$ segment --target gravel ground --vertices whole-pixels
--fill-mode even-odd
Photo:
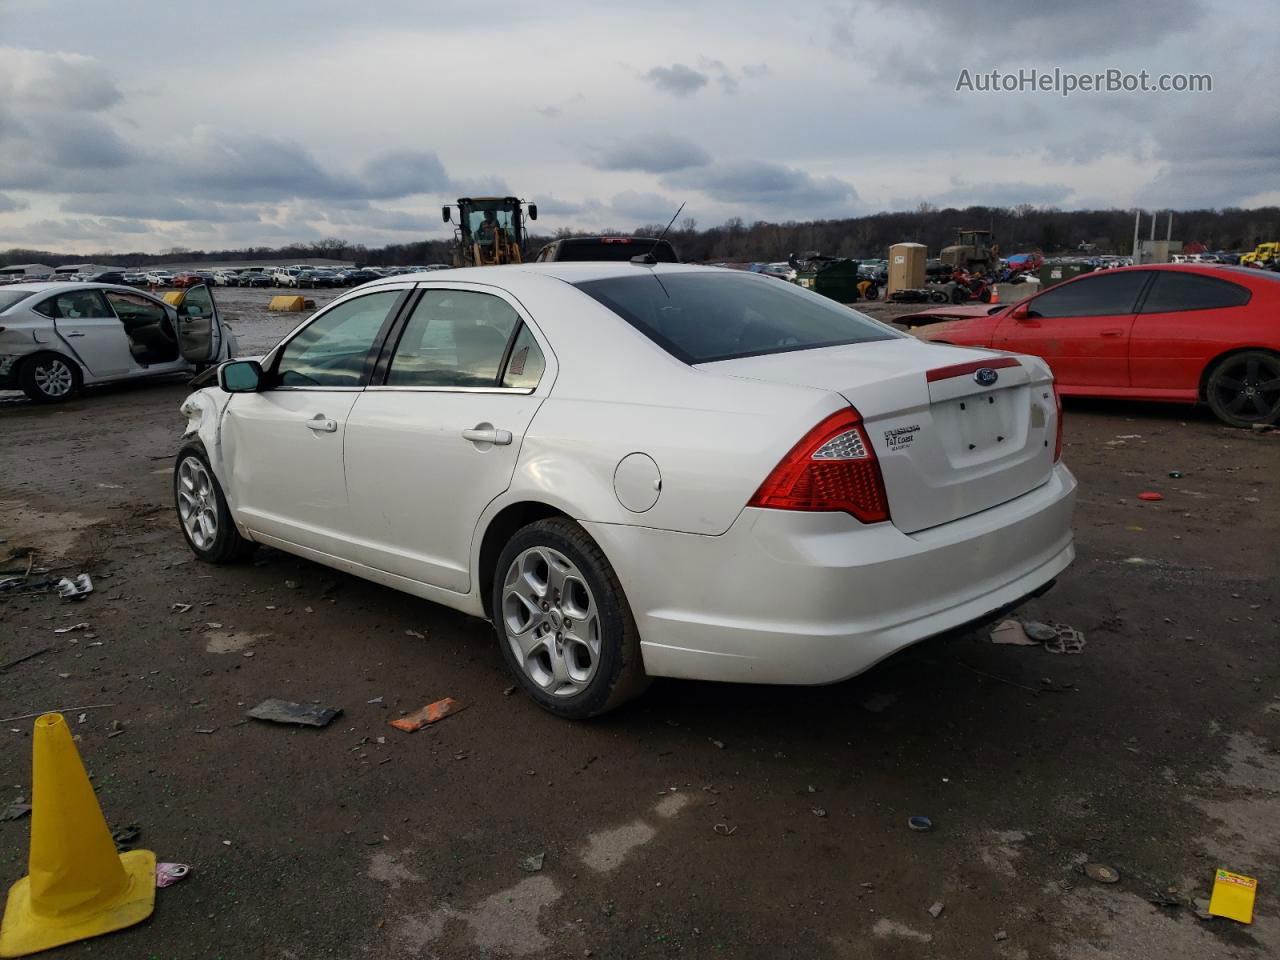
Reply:
[[[662,681],[620,713],[583,725],[555,720],[509,687],[490,627],[451,611],[270,550],[243,566],[210,568],[192,560],[173,521],[169,478],[185,384],[169,380],[105,389],[50,409],[16,399],[0,408],[0,556],[29,545],[41,566],[92,573],[96,591],[80,604],[42,595],[0,598],[0,661],[52,645],[52,651],[0,672],[0,716],[99,703],[113,706],[66,712],[110,823],[141,825],[140,845],[194,868],[187,881],[159,892],[155,916],[138,927],[56,952],[58,957],[151,958],[687,957],[726,958],[1261,958],[1280,954],[1280,673],[1276,659],[1280,513],[1274,494],[1280,435],[1226,430],[1198,409],[1099,402],[1067,404],[1066,460],[1080,478],[1077,563],[1023,613],[1083,630],[1087,645],[1078,656],[989,643],[986,631],[940,638],[905,651],[851,682],[810,690]],[[1256,924],[1198,920],[1187,904],[1206,893],[1217,865],[1260,878]],[[216,291],[248,353],[266,348],[295,322],[263,311],[270,291]],[[323,731],[244,722],[244,711],[267,696],[342,707],[345,713]],[[30,796],[30,719],[0,724],[11,745],[0,757],[1,802]],[[402,734],[386,721],[446,695],[467,701],[469,709],[417,734]],[[28,821],[0,822],[0,860],[5,884],[24,873]],[[1080,872],[1087,860],[1115,866],[1120,883],[1100,886]],[[931,833],[908,830],[910,815],[932,817]],[[93,631],[58,635],[52,629],[83,620]],[[541,853],[543,869],[526,873],[521,861]],[[1145,489],[1164,493],[1161,503],[1135,499]]]

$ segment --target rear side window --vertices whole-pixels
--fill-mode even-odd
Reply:
[[[409,387],[495,387],[506,348],[520,318],[514,309],[498,296],[468,291],[445,290],[425,290],[406,325],[388,372],[387,385]]]
[[[635,275],[580,282],[577,287],[626,321],[669,353],[688,364],[896,338],[897,334],[863,314],[791,284],[747,273],[723,272],[655,273],[637,266]]]
[[[367,361],[386,320],[402,293],[398,290],[372,293],[346,301],[319,315],[284,347],[278,363],[276,378],[281,386],[324,387],[358,387],[364,385]]]
[[[1144,314],[1225,308],[1245,305],[1251,300],[1251,293],[1248,289],[1234,283],[1198,274],[1170,270],[1166,271],[1156,271],[1156,278],[1142,308]]]
[[[1137,298],[1152,271],[1118,271],[1096,273],[1051,289],[1028,302],[1029,316],[1044,318],[1065,318],[1130,314],[1134,312]]]
[[[27,291],[6,291],[0,290],[0,313],[34,295]]]
[[[36,311],[57,319],[110,318],[114,315],[97,290],[75,290],[59,294],[44,301],[36,307]]]
[[[503,388],[532,389],[538,385],[545,368],[545,357],[527,326],[522,325],[513,345],[502,382]]]

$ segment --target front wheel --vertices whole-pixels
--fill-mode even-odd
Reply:
[[[174,471],[175,504],[184,538],[198,559],[213,564],[224,564],[247,558],[255,550],[255,544],[241,536],[232,519],[223,494],[201,445],[189,445],[179,452]]]
[[[1280,355],[1264,351],[1257,350],[1238,353],[1224,358],[1215,365],[1209,375],[1206,388],[1207,399],[1212,411],[1222,422],[1234,427],[1247,428],[1257,424],[1265,425],[1274,424],[1280,419]]]
[[[21,388],[31,400],[40,403],[55,403],[69,399],[79,392],[83,383],[82,376],[77,365],[65,357],[51,353],[43,353],[31,357],[24,361],[19,374]]]
[[[618,577],[601,550],[581,526],[565,518],[549,518],[525,526],[511,538],[498,560],[492,595],[493,620],[504,660],[533,699],[550,712],[569,719],[585,719],[608,712],[642,692],[649,685],[641,660],[638,630]]]

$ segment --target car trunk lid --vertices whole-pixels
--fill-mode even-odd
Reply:
[[[703,372],[826,389],[840,394],[858,410],[879,461],[894,524],[907,534],[956,520],[1011,500],[1046,482],[1052,472],[1057,412],[1049,369],[1039,361],[984,350],[968,349],[897,339],[699,364]]]

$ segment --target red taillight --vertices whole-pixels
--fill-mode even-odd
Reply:
[[[1060,394],[1055,383],[1053,387],[1056,409],[1056,436],[1054,458],[1055,463],[1061,460],[1063,448],[1063,408]]]
[[[824,419],[804,436],[774,469],[749,502],[748,506],[799,511],[844,511],[865,523],[885,522],[890,518],[882,475],[869,439],[856,410],[847,408]]]

